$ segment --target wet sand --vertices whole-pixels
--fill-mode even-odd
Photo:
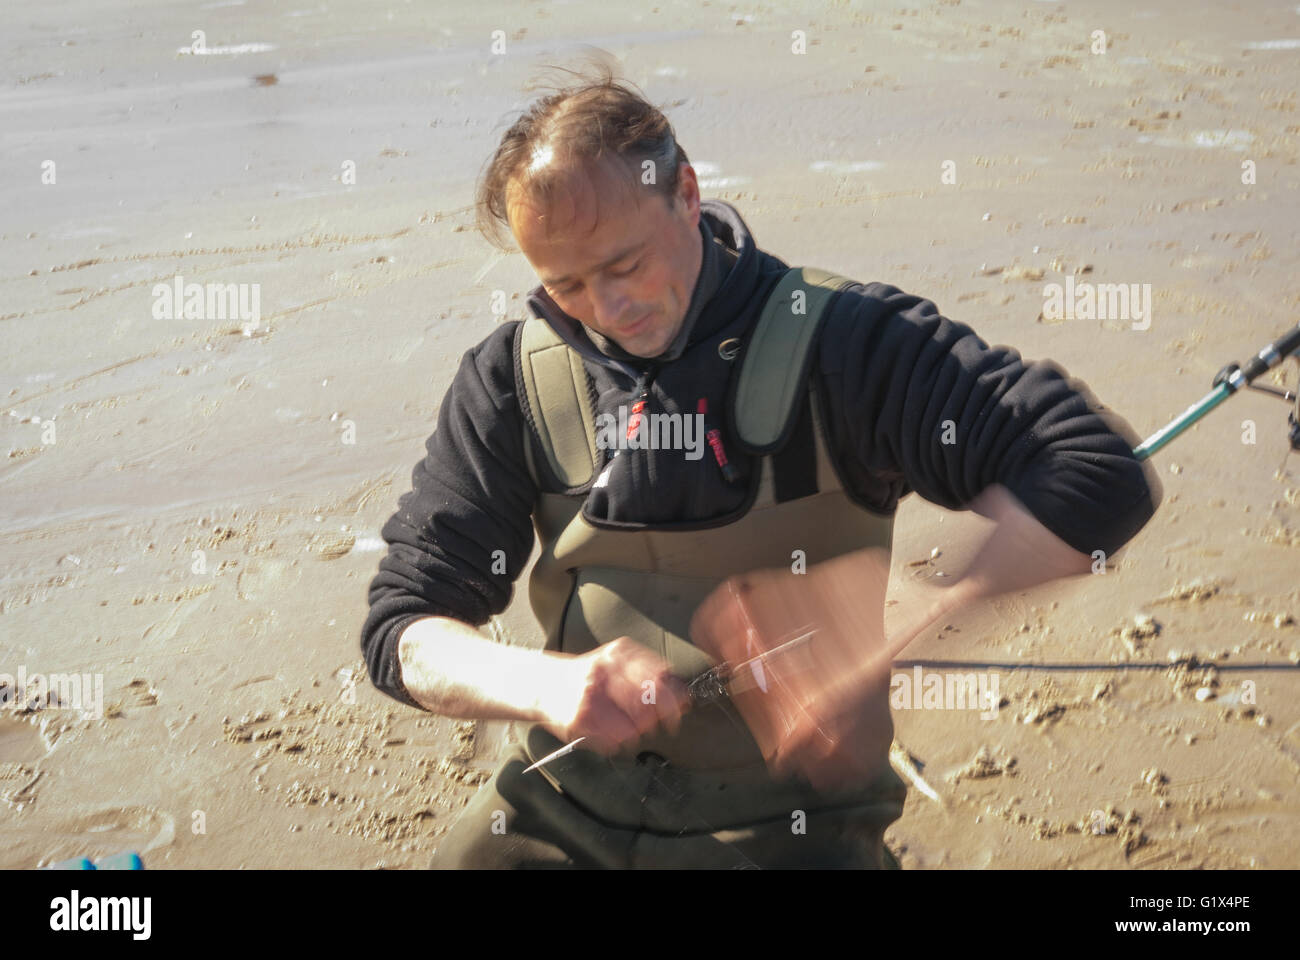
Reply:
[[[763,248],[786,259],[921,294],[989,340],[1062,364],[1145,437],[1206,391],[1221,365],[1245,358],[1296,320],[1299,8],[1294,5],[944,2],[902,9],[868,4],[800,4],[795,13],[720,5],[477,4],[470,12],[346,3],[272,11],[236,3],[34,7],[0,39],[0,335],[0,672],[102,674],[103,715],[72,709],[0,710],[0,866],[15,868],[135,848],[149,867],[421,867],[493,764],[505,726],[432,717],[379,696],[367,681],[356,640],[385,522],[408,483],[460,354],[493,330],[492,291],[505,290],[511,320],[536,281],[521,256],[498,256],[471,228],[471,187],[538,63],[569,62],[589,43],[621,57],[627,76],[667,109],[709,195],[735,204]],[[1286,456],[1286,406],[1269,396],[1238,396],[1156,457],[1166,494],[1160,513],[1103,575],[970,610],[915,642],[898,669],[997,670],[1003,703],[995,718],[957,710],[895,710],[897,738],[939,799],[915,790],[887,839],[906,867],[1300,867],[1300,516],[1300,455]],[[893,571],[898,581],[955,570],[979,523],[910,497],[899,512]],[[1067,280],[1152,285],[1151,324],[1044,316],[1043,285]],[[261,322],[157,318],[153,288],[175,280],[259,284]],[[538,644],[522,581],[513,606],[491,626],[503,642]],[[807,54],[791,53],[793,30],[806,31]],[[1096,29],[1107,32],[1106,54],[1089,50]],[[1270,382],[1295,387],[1295,364]]]

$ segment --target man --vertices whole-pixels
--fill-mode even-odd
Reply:
[[[1051,363],[1028,364],[939,315],[933,304],[881,283],[855,283],[813,271],[799,273],[758,247],[737,210],[722,202],[701,200],[695,174],[663,114],[607,74],[540,100],[506,133],[479,187],[480,223],[490,237],[503,221],[542,282],[528,297],[534,320],[503,325],[464,356],[408,493],[382,531],[391,548],[371,586],[362,646],[376,687],[411,705],[450,717],[526,721],[526,735],[440,844],[434,866],[895,867],[882,833],[902,812],[903,786],[889,768],[888,655],[934,617],[979,597],[1089,570],[1096,549],[1110,555],[1147,523],[1160,498],[1153,479],[1131,455],[1132,434]],[[883,578],[897,501],[910,490],[953,510],[975,506],[1001,522],[960,584],[917,610],[900,634],[883,639]],[[532,547],[534,523],[543,545],[529,594],[548,641],[543,652],[496,644],[477,629],[505,608]],[[761,653],[746,692],[694,706],[686,685],[719,660],[740,660]],[[682,426],[669,449],[646,442],[646,424],[658,415]],[[527,774],[525,767],[577,737],[581,748]],[[781,652],[803,630],[807,656]]]

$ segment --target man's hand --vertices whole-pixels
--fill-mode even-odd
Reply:
[[[881,550],[864,550],[816,564],[800,575],[784,569],[756,571],[726,580],[699,608],[691,625],[692,640],[713,657],[737,664],[766,653],[761,666],[762,684],[731,696],[774,774],[800,775],[822,791],[863,782],[880,772],[889,747],[888,672],[890,659],[883,624],[884,595],[889,570],[887,554]],[[780,644],[815,629],[812,639],[788,650],[779,650]]]
[[[877,772],[888,753],[890,664],[906,645],[936,621],[973,602],[1090,570],[1092,558],[1070,547],[1045,528],[1005,489],[991,486],[970,506],[997,523],[964,573],[950,587],[914,589],[904,597],[887,636],[884,623],[884,599],[889,570],[888,554],[880,550],[863,550],[812,566],[801,576],[784,569],[762,570],[731,578],[704,600],[691,626],[692,641],[716,658],[739,664],[809,630],[817,630],[811,642],[790,653],[775,652],[763,661],[766,689],[751,689],[732,698],[774,773],[800,775],[820,789],[852,785]]]
[[[845,676],[816,694],[806,706],[798,712],[769,759],[769,767],[779,776],[800,775],[819,791],[831,791],[864,784],[881,773],[887,760],[891,737],[885,733],[891,730],[888,703],[888,671],[873,667]]]
[[[544,714],[542,726],[565,743],[586,736],[583,747],[610,756],[661,728],[675,734],[690,703],[685,684],[672,673],[668,664],[644,646],[627,637],[621,637],[579,656],[555,656],[551,661],[552,682],[538,702]]]

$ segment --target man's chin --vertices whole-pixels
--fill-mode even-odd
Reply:
[[[624,341],[616,341],[625,352],[634,356],[644,359],[651,359],[660,355],[667,349],[668,344],[663,342],[661,337],[652,340],[642,337]]]

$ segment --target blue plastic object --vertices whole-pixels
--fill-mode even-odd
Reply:
[[[143,870],[143,865],[141,859],[137,853],[128,851],[100,859],[97,863],[96,870]]]
[[[50,865],[42,869],[57,870],[140,870],[144,869],[142,861],[139,855],[132,851],[126,851],[118,854],[102,858],[96,863],[84,857],[70,859]]]

